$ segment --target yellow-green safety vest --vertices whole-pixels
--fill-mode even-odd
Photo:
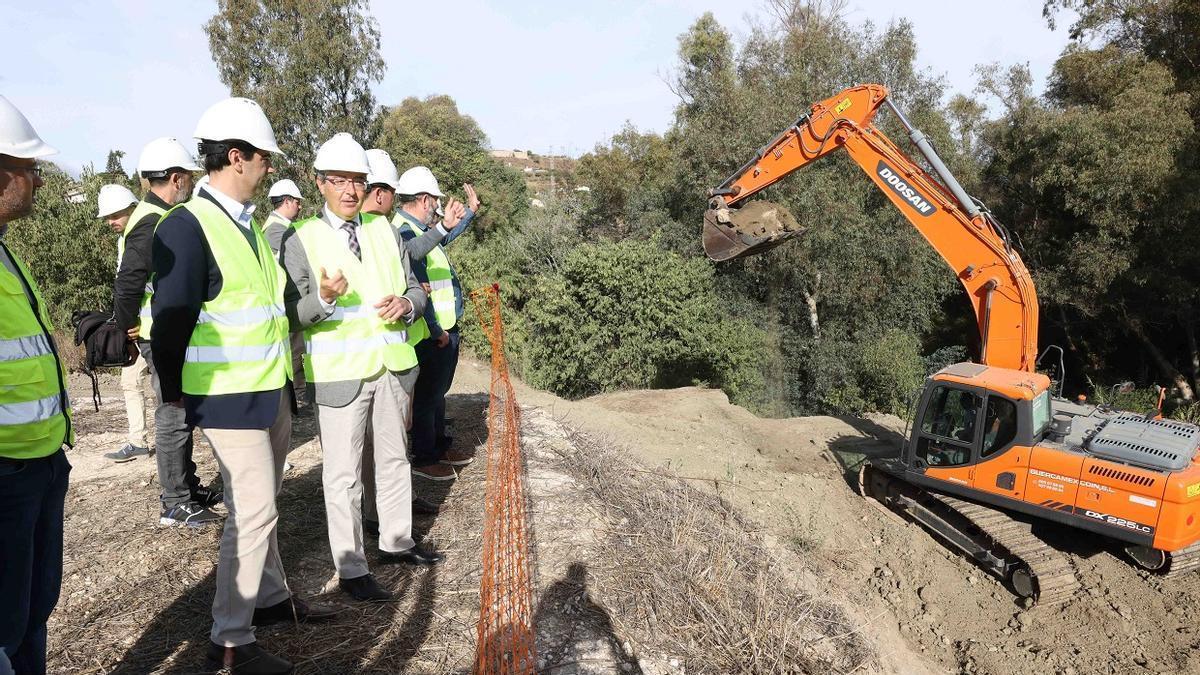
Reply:
[[[340,268],[348,284],[347,292],[336,300],[332,313],[323,320],[305,329],[305,353],[303,359],[306,379],[312,382],[370,379],[386,368],[394,373],[406,370],[418,365],[414,347],[421,338],[411,336],[403,321],[387,322],[380,318],[374,305],[388,295],[402,296],[407,290],[407,281],[400,255],[396,232],[385,217],[363,213],[357,234],[361,255],[361,261],[351,253],[341,234],[321,218],[315,217],[293,224],[314,274],[319,274],[323,267],[329,275]]]
[[[70,404],[65,388],[67,372],[57,354],[51,335],[53,330],[45,303],[29,271],[15,254],[5,248],[20,274],[16,276],[0,263],[0,457],[15,459],[33,459],[52,455],[64,445],[74,443]],[[36,314],[26,293],[26,285],[36,301]]]
[[[216,204],[201,196],[171,209],[186,209],[196,217],[222,277],[221,289],[216,297],[203,303],[186,350],[182,374],[182,392],[192,395],[215,395],[269,391],[283,387],[292,376],[288,329],[283,297],[285,274],[273,255],[258,224],[251,220],[250,227],[257,243],[257,256],[236,223]]]
[[[427,276],[430,287],[429,301],[433,304],[437,322],[445,331],[455,326],[457,319],[453,286],[453,273],[452,268],[442,246],[440,244],[427,254],[425,262]],[[424,232],[407,219],[403,219],[410,229],[417,237],[421,236]]]
[[[117,266],[119,271],[125,250],[125,240],[138,222],[148,215],[152,214],[157,215],[160,221],[166,210],[145,200],[139,202],[130,216],[125,228],[118,241],[118,257]],[[149,340],[152,322],[151,311],[151,301],[153,293],[152,274],[147,277],[140,312],[139,337],[144,340]],[[154,227],[158,226],[156,220]]]

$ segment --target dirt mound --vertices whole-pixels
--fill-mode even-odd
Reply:
[[[848,475],[863,456],[889,451],[901,440],[905,422],[894,417],[761,419],[729,403],[722,393],[688,387],[669,391],[639,391],[605,395],[558,406],[568,423],[618,440],[646,464],[662,466],[722,496],[777,536],[781,543],[804,555],[828,594],[860,608],[864,616],[874,617],[876,647],[901,673],[921,668],[919,653],[952,671],[987,673],[1055,673],[1200,672],[1200,637],[1189,612],[1200,603],[1200,574],[1168,581],[1133,569],[1114,546],[1074,530],[1048,525],[1038,527],[1038,534],[1072,558],[1085,591],[1061,607],[1024,609],[1009,591],[969,561],[943,547],[925,531],[871,505],[855,493]],[[889,645],[889,635],[899,634],[902,645]]]

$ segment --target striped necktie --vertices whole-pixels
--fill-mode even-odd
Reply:
[[[353,222],[347,221],[340,227],[348,233],[348,246],[357,259],[361,260],[361,248],[357,237],[355,224]]]

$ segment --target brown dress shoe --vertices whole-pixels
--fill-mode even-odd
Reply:
[[[430,480],[437,481],[445,481],[454,480],[457,475],[453,467],[439,462],[437,463],[419,466],[413,466],[411,470],[413,475]]]
[[[207,653],[208,664],[214,671],[220,670],[237,675],[287,675],[293,672],[294,667],[291,662],[271,654],[258,647],[255,642],[235,647],[225,647],[210,641]]]

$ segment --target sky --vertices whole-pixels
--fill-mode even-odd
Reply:
[[[749,21],[763,14],[764,1],[643,0],[486,2],[479,0],[428,2],[372,0],[372,11],[379,23],[387,72],[374,91],[380,104],[395,104],[409,96],[448,94],[480,124],[495,148],[578,155],[606,140],[628,121],[643,131],[665,131],[678,101],[667,84],[675,65],[677,38],[707,10],[741,42],[749,33]],[[157,136],[175,136],[188,143],[196,120],[208,105],[228,95],[209,56],[203,24],[216,10],[213,0],[46,0],[6,6],[0,42],[19,57],[0,76],[0,91],[22,110],[45,140],[62,152],[52,159],[76,175],[89,161],[102,168],[109,149],[126,150],[125,169],[131,171],[141,146]],[[880,26],[905,17],[914,24],[920,65],[947,79],[953,90],[969,94],[975,83],[974,65],[1028,63],[1039,91],[1066,42],[1069,17],[1051,32],[1041,14],[1042,0],[962,0],[952,3],[936,0],[848,0],[847,17],[854,23],[870,20]],[[798,113],[811,102],[796,101]]]

